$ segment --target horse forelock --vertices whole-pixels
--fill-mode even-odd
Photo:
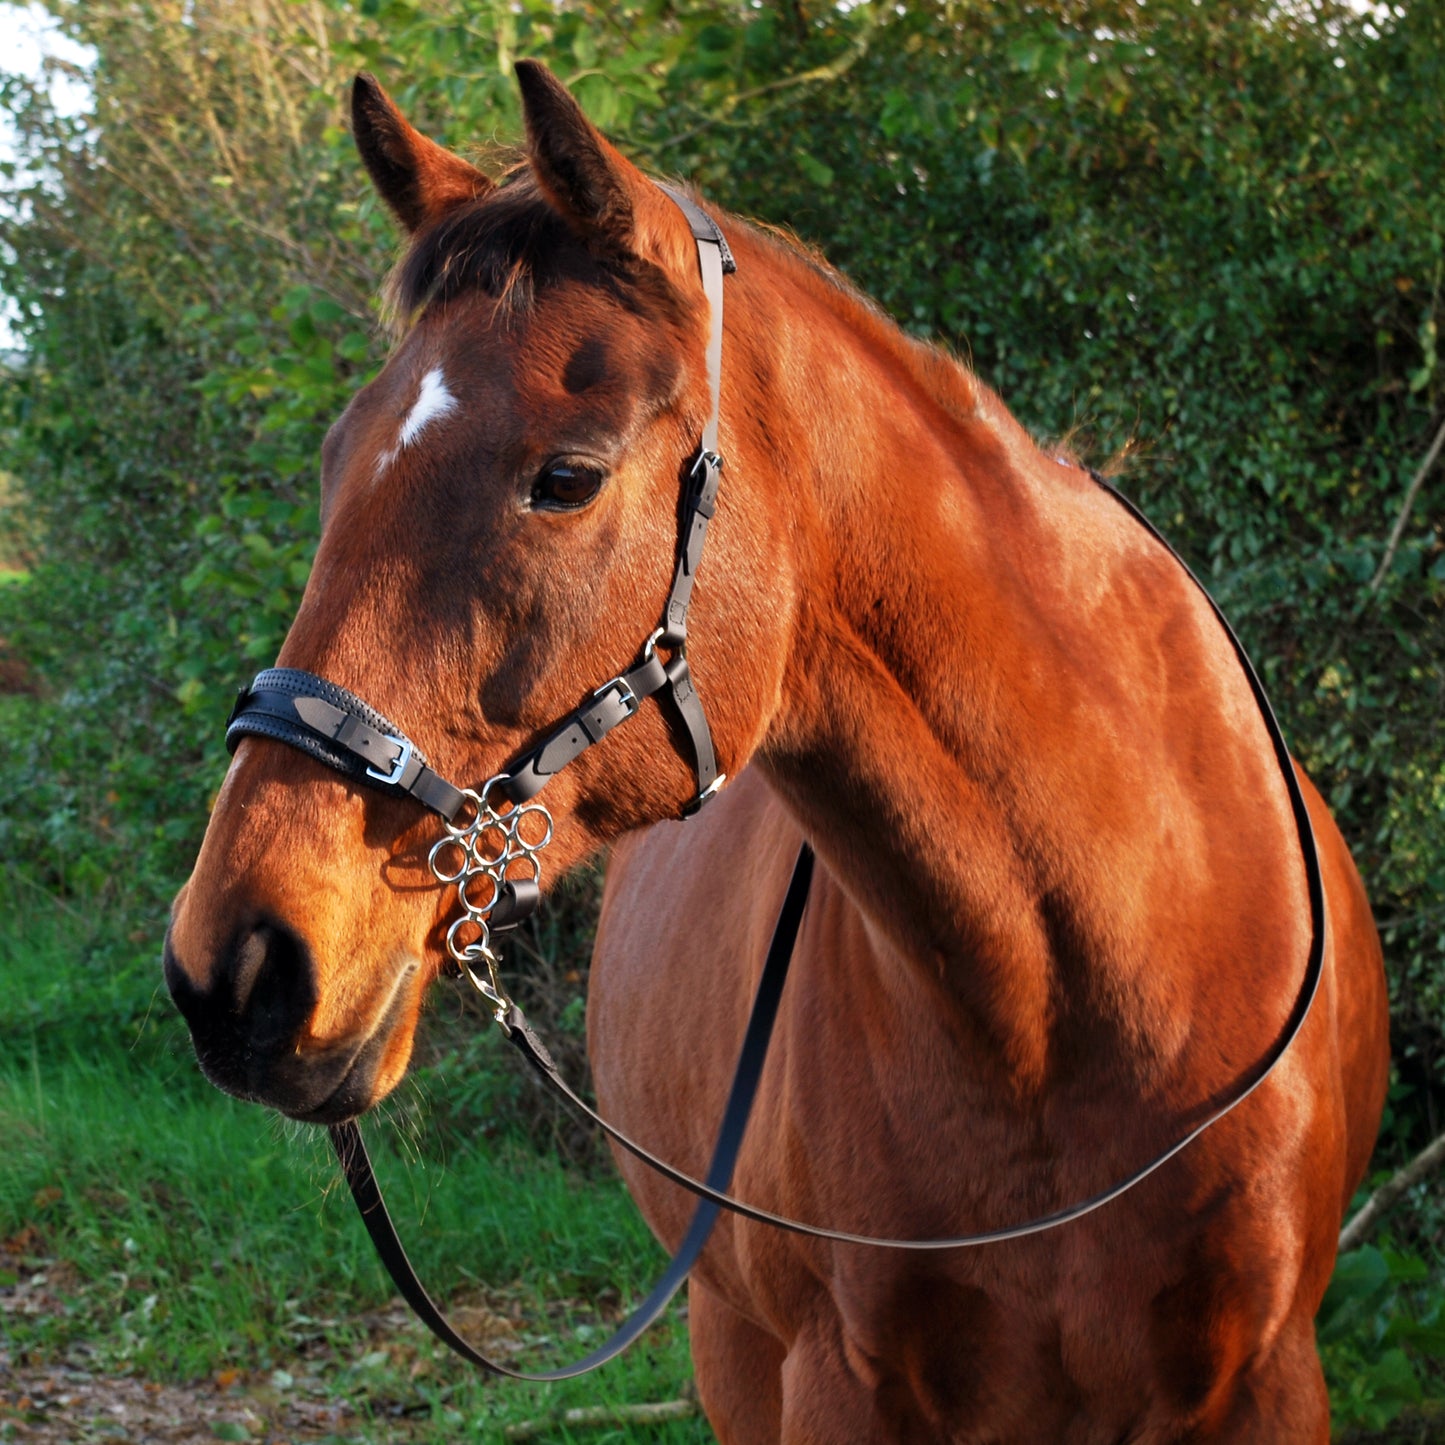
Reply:
[[[416,236],[386,284],[387,303],[399,330],[429,308],[443,305],[466,294],[484,294],[512,313],[529,310],[540,292],[570,280],[603,287],[629,309],[656,320],[679,320],[687,308],[683,297],[661,269],[620,244],[614,250],[588,245],[553,205],[528,167],[520,166],[493,191],[455,207]]]

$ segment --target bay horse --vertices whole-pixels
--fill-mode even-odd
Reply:
[[[613,845],[589,994],[589,1043],[601,1107],[659,1154],[701,1172],[771,927],[801,838],[817,848],[817,873],[734,1190],[752,1204],[840,1229],[911,1238],[990,1229],[1068,1206],[1126,1176],[1223,1100],[1280,1036],[1298,994],[1311,931],[1299,837],[1259,710],[1215,615],[1176,561],[1090,475],[1038,446],[969,369],[903,333],[816,257],[776,235],[712,212],[738,263],[727,283],[720,443],[727,460],[686,648],[728,786],[694,820],[674,821],[697,789],[680,736],[654,703],[552,780],[549,874]],[[420,135],[368,76],[353,91],[356,143],[377,190],[411,237],[391,290],[404,329],[389,361],[333,426],[322,449],[322,537],[281,661],[353,689],[410,731],[440,774],[481,783],[628,660],[656,620],[679,540],[679,472],[709,414],[708,305],[684,212],[603,138],[544,67],[518,62],[528,157],[502,184]],[[1304,781],[1328,898],[1326,965],[1315,1006],[1276,1070],[1243,1105],[1116,1203],[1049,1233],[978,1249],[909,1254],[806,1239],[735,1219],[722,1222],[693,1278],[688,1322],[701,1402],[722,1442],[1325,1442],[1330,1416],[1312,1330],[1346,1205],[1367,1164],[1387,1082],[1386,1004],[1380,949],[1358,874],[1320,796]],[[427,871],[437,821],[265,736],[241,740],[167,934],[165,973],[212,1081],[300,1120],[334,1123],[366,1111],[401,1080],[456,900]],[[657,1234],[675,1244],[691,1211],[688,1197],[621,1158],[628,1184]]]

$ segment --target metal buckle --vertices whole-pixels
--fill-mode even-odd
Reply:
[[[710,519],[714,510],[724,462],[720,455],[704,448],[700,450],[689,473],[691,492],[690,502],[694,508]]]
[[[684,806],[682,813],[683,818],[690,818],[698,813],[706,803],[712,799],[720,790],[726,781],[727,773],[719,773],[715,779],[689,803]]]
[[[719,472],[723,469],[724,463],[723,457],[717,453],[702,447],[695,458],[689,474],[695,477],[700,469],[707,468]]]
[[[616,689],[626,717],[634,715],[640,709],[640,702],[624,675],[618,675],[594,690],[591,697],[595,700],[600,700],[612,689]]]
[[[389,735],[382,735],[399,748],[399,755],[395,761],[389,774],[370,766],[366,767],[366,776],[385,785],[398,785],[410,762],[413,754],[413,745],[408,738]]]

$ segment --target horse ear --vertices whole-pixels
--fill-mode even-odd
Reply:
[[[410,125],[374,77],[364,72],[355,77],[352,94],[353,136],[362,159],[379,194],[409,232],[416,232],[457,206],[488,193],[495,183],[460,157],[433,142]]]
[[[646,177],[622,155],[591,124],[563,84],[541,62],[518,60],[514,66],[521,93],[531,166],[546,195],[580,235],[591,244],[610,249],[622,249],[681,264],[687,260],[688,232],[680,232],[674,207]]]

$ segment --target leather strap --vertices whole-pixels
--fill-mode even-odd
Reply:
[[[257,735],[282,741],[360,782],[391,793],[410,797],[449,822],[456,817],[464,801],[462,792],[430,768],[421,752],[400,729],[347,689],[311,673],[295,669],[273,668],[260,672],[248,686],[240,690],[227,721],[225,744],[233,754],[243,735]]]
[[[723,462],[717,451],[718,444],[723,323],[723,277],[737,268],[720,228],[684,193],[664,184],[660,187],[688,218],[696,242],[703,286],[710,314],[706,359],[711,409],[703,429],[700,446],[685,479],[680,512],[680,534],[673,580],[663,610],[660,627],[644,648],[641,664],[592,695],[597,700],[613,689],[608,722],[588,727],[581,710],[565,719],[534,749],[506,766],[507,779],[496,790],[516,805],[534,796],[552,775],[635,711],[641,699],[657,694],[690,747],[697,786],[695,797],[683,810],[689,816],[714,794],[720,781],[708,723],[691,678],[685,655],[687,615],[709,523],[715,512]],[[655,649],[659,644],[675,654],[665,666],[658,662]]]
[[[432,1333],[462,1358],[492,1374],[526,1381],[556,1381],[584,1374],[619,1355],[659,1317],[698,1259],[720,1211],[711,1198],[700,1199],[682,1244],[653,1289],[611,1338],[575,1363],[553,1370],[533,1373],[515,1369],[481,1353],[458,1334],[416,1276],[388,1213],[357,1124],[350,1121],[329,1127],[332,1144],[378,1256],[405,1300]],[[800,850],[759,981],[704,1187],[719,1194],[729,1185],[740,1152],[808,896],[813,867],[813,853],[805,841]],[[507,1035],[535,1067],[556,1078],[555,1066],[520,1011],[514,1005],[505,1023]]]
[[[1317,846],[1306,803],[1283,734],[1255,668],[1238,637],[1217,604],[1175,550],[1131,501],[1091,470],[1091,475],[1170,553],[1204,597],[1232,645],[1259,708],[1289,795],[1305,871],[1311,920],[1311,936],[1302,983],[1281,1036],[1256,1064],[1234,1096],[1142,1167],[1105,1190],[1071,1206],[1019,1224],[957,1236],[928,1239],[905,1239],[864,1235],[817,1226],[764,1210],[729,1196],[705,1182],[691,1178],[655,1156],[603,1119],[562,1080],[545,1049],[534,1057],[525,1046],[522,1051],[549,1087],[626,1149],[668,1179],[702,1198],[745,1218],[790,1232],[842,1243],[890,1249],[929,1251],[973,1247],[1042,1233],[1082,1217],[1114,1201],[1148,1177],[1248,1098],[1278,1065],[1304,1024],[1319,988],[1325,953],[1325,897]]]
[[[645,649],[642,661],[594,691],[589,700],[559,723],[540,744],[505,765],[506,778],[496,789],[516,806],[533,797],[556,773],[638,711],[641,701],[666,689],[668,682],[666,666],[653,650]]]
[[[679,208],[688,222],[697,245],[703,288],[710,310],[710,329],[706,357],[711,397],[710,416],[702,431],[700,456],[717,455],[720,408],[721,360],[723,333],[723,277],[736,271],[736,264],[724,235],[713,219],[682,190],[659,182],[659,187]]]

